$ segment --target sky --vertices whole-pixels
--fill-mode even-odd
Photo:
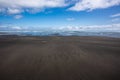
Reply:
[[[44,28],[49,30],[51,28],[55,30],[55,29],[64,30],[62,29],[71,30],[82,30],[80,29],[89,30],[94,30],[92,31],[99,30],[111,30],[120,31],[120,0],[0,0],[0,31],[5,31],[12,30],[10,31],[23,30],[40,30]]]

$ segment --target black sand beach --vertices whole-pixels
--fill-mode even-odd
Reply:
[[[67,37],[55,37],[57,36],[49,37],[20,37],[14,36],[12,37],[4,38],[0,38],[0,80],[120,80],[120,38],[96,37],[79,37],[75,36]]]

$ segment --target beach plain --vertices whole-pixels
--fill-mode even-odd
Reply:
[[[40,37],[34,36],[8,36],[6,37],[1,37],[0,40],[0,80],[120,80],[120,38],[101,37],[83,36],[48,36]]]

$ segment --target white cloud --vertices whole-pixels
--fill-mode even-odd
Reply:
[[[22,12],[22,10],[20,9],[12,8],[8,8],[7,13],[10,14],[18,14]]]
[[[22,15],[15,15],[14,17],[15,19],[19,19],[23,17]]]
[[[0,8],[0,13],[2,13],[6,10],[4,8]]]
[[[18,8],[20,7],[29,8],[37,8],[50,7],[60,7],[65,5],[65,0],[8,0],[10,1],[6,0],[0,0],[1,6],[4,7]]]
[[[118,14],[114,14],[109,17],[115,18],[113,17],[120,17],[120,13],[116,13]]]
[[[70,17],[72,18],[67,18],[67,21],[74,21],[76,19],[74,18]]]
[[[120,18],[114,18],[110,21],[115,22],[116,22],[120,21]]]
[[[69,8],[69,10],[78,11],[91,10],[89,11],[96,9],[101,9],[110,7],[120,5],[120,0],[79,0],[73,7]]]
[[[44,9],[49,8],[63,7],[71,5],[75,5],[71,7],[70,6],[69,10],[77,11],[88,10],[92,10],[97,9],[106,8],[118,5],[120,4],[120,0],[0,0],[0,13],[3,12],[7,14],[19,14],[23,12],[29,12],[34,13],[42,11],[44,11]]]
[[[38,9],[40,10],[46,8],[62,7],[63,7],[67,5],[66,2],[66,0],[0,0],[0,9],[5,9],[6,11],[7,12],[12,14],[21,13],[22,11],[26,11],[26,9],[33,10],[37,10],[35,9],[39,10]]]
[[[68,26],[56,28],[53,29],[57,30],[68,31],[80,31],[93,32],[100,32],[98,31],[103,32],[120,32],[120,23],[115,23],[117,24],[103,25],[98,25],[84,26]]]
[[[15,31],[18,30],[16,31],[22,30],[22,27],[16,25],[10,24],[4,24],[0,25],[0,31]]]
[[[12,26],[11,29],[14,30],[20,30],[23,29],[19,26]]]
[[[120,13],[115,14],[111,15],[110,14],[111,22],[120,22]]]
[[[114,24],[100,25],[96,25],[82,26],[69,26],[71,25],[67,26],[57,27],[52,27],[51,29],[54,31],[79,31],[83,32],[81,31],[88,32],[120,32],[120,23],[116,23]],[[0,31],[17,31],[15,30],[20,31],[27,31],[25,30],[30,31],[36,30],[39,31],[39,29],[37,28],[31,28],[26,26],[22,27],[24,26],[20,26],[12,24],[4,24],[0,25]]]

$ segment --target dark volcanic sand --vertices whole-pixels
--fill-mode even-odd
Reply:
[[[120,80],[120,39],[115,38],[99,37],[57,37],[53,36],[55,37],[18,37],[0,38],[0,80]]]

